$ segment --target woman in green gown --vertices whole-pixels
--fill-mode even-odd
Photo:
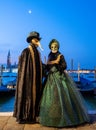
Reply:
[[[59,43],[56,39],[52,39],[49,44],[49,47],[51,51],[49,54],[48,59],[47,66],[46,64],[47,70],[47,76],[44,82],[44,87],[42,96],[40,104],[40,124],[45,125],[43,126],[59,127],[63,127],[76,126],[85,123],[89,122],[89,117],[87,111],[85,107],[84,100],[82,96],[79,91],[78,91],[74,82],[65,70],[66,70],[67,66],[64,56],[59,52]]]

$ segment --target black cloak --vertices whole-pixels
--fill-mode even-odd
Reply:
[[[38,116],[39,108],[39,103],[41,94],[41,90],[42,84],[41,86],[42,80],[42,65],[39,52],[38,51],[36,47],[32,44],[33,45],[29,45],[29,47],[24,49],[21,54],[19,58],[18,69],[17,83],[16,87],[15,102],[13,116],[16,117],[18,122],[24,120],[28,122],[35,121],[37,116]]]

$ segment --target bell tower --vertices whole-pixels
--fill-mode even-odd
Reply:
[[[7,68],[11,68],[11,59],[10,50],[8,51],[7,60]]]

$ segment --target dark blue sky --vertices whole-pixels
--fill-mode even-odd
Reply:
[[[26,42],[26,38],[30,31],[34,31],[34,30],[39,32],[42,38],[41,43],[44,49],[44,52],[41,52],[42,58],[43,61],[45,55],[46,56],[47,56],[50,50],[49,51],[48,45],[50,41],[52,38],[56,38],[60,43],[60,50],[62,54],[64,54],[66,60],[69,68],[71,67],[71,59],[73,59],[74,67],[76,70],[79,63],[80,64],[80,68],[89,69],[93,69],[96,65],[96,53],[95,55],[96,49],[96,0],[0,0],[0,63],[6,63],[8,51],[10,50],[11,54],[11,59],[12,65],[14,62],[18,62],[18,58],[21,52],[24,48],[28,46],[28,43]]]

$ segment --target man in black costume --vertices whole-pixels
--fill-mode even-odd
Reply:
[[[16,121],[19,123],[35,123],[36,121],[36,117],[38,117],[39,108],[39,104],[41,92],[42,74],[42,63],[40,57],[39,51],[37,49],[38,46],[40,46],[40,41],[41,39],[39,33],[35,31],[33,31],[28,35],[27,39],[26,39],[29,44],[28,48],[25,48],[22,52],[19,59],[18,70],[17,82],[16,89],[15,102],[13,116],[16,117]]]

